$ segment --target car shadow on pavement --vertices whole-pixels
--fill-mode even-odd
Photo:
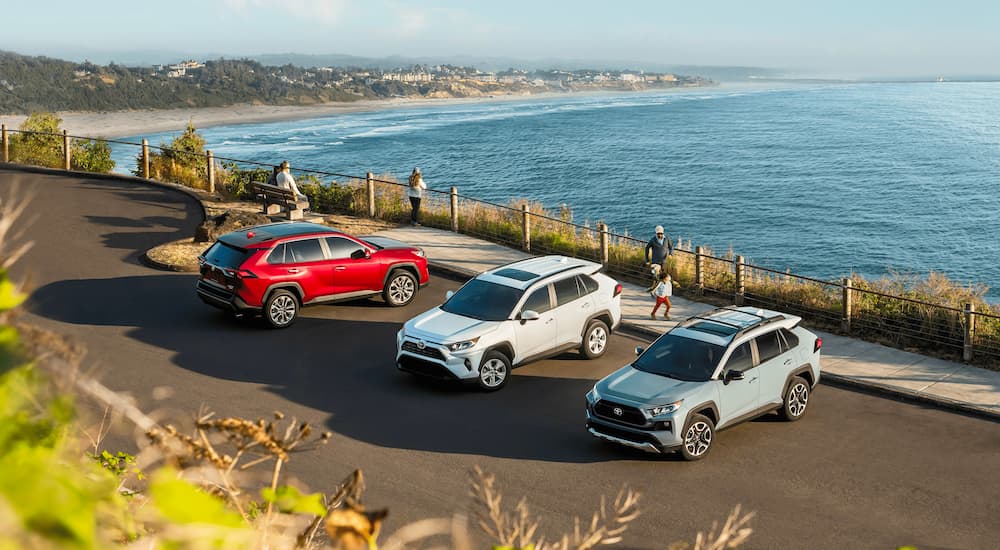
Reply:
[[[352,302],[344,306],[320,306],[305,310],[352,318],[301,317],[287,330],[269,330],[260,322],[234,320],[200,302],[194,294],[195,275],[154,275],[101,279],[61,280],[36,289],[26,306],[31,314],[54,321],[97,328],[88,331],[100,346],[114,346],[115,338],[132,339],[160,349],[147,354],[142,367],[171,384],[184,377],[170,374],[171,364],[213,378],[266,385],[265,391],[279,396],[270,407],[281,409],[285,399],[327,414],[326,427],[347,437],[385,447],[562,462],[584,462],[649,459],[649,454],[596,441],[584,428],[584,396],[594,381],[515,374],[505,389],[491,394],[455,383],[438,383],[412,377],[395,369],[395,337],[401,323],[389,319],[403,310],[369,307],[376,302]],[[249,394],[246,384],[233,384],[213,398],[215,408],[229,407],[227,414],[240,414],[246,400],[269,401],[265,396]],[[184,395],[185,387],[175,387],[175,394]],[[136,368],[122,364],[110,368]]]

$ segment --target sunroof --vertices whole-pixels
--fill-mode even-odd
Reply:
[[[696,330],[723,337],[730,337],[738,331],[737,327],[719,324],[708,321],[705,322],[699,322],[685,328],[692,330]]]
[[[539,277],[539,275],[537,274],[514,268],[505,268],[494,273],[495,275],[520,281],[530,281]]]

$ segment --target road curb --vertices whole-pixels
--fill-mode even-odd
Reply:
[[[164,271],[168,271],[182,273],[196,273],[177,265],[160,262],[148,256],[148,251],[139,256],[139,261],[148,267]]]

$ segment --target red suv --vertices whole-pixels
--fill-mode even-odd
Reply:
[[[380,294],[386,303],[392,306],[404,306],[411,302],[420,288],[429,282],[427,263],[423,250],[389,238],[374,236],[357,238],[323,225],[304,222],[286,222],[258,226],[225,234],[199,257],[201,277],[196,285],[198,296],[207,304],[242,315],[246,314],[261,315],[273,328],[283,328],[292,324],[301,306],[360,298]]]

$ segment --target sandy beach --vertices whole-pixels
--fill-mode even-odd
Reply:
[[[190,121],[197,129],[236,124],[298,120],[347,113],[364,112],[393,109],[423,107],[436,105],[510,101],[545,98],[564,94],[542,93],[541,94],[496,96],[476,98],[418,99],[406,98],[333,103],[305,106],[239,105],[211,108],[192,108],[161,110],[144,110],[97,112],[57,112],[62,121],[61,125],[71,136],[86,137],[117,138],[183,130]],[[21,115],[0,115],[0,123],[5,124],[9,130],[16,130],[27,116]]]

